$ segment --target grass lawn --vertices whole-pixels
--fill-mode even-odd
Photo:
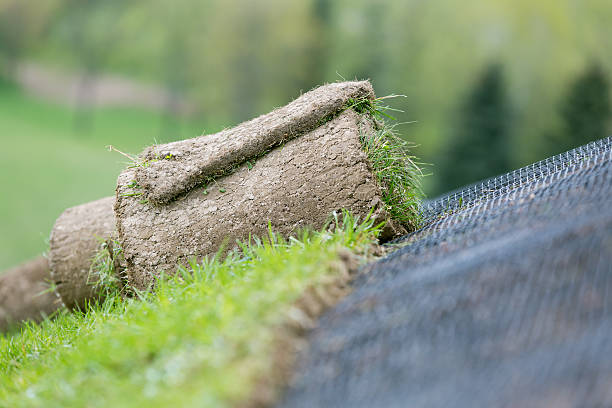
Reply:
[[[359,254],[364,261],[379,230],[368,222],[358,223],[346,213],[333,233],[325,230],[285,242],[273,234],[260,244],[255,243],[222,262],[214,260],[191,266],[188,271],[160,284],[155,293],[143,295],[143,299],[123,301],[119,296],[111,296],[102,304],[80,313],[63,312],[55,320],[27,326],[20,333],[0,338],[0,406],[15,407],[167,407],[229,407],[247,397],[261,379],[270,376],[275,349],[274,334],[283,322],[304,320],[303,311],[293,306],[307,288],[327,288],[339,275],[339,252],[347,249]]]
[[[145,145],[200,135],[205,129],[207,133],[217,129],[192,122],[182,122],[179,127],[173,127],[170,135],[160,135],[163,119],[161,115],[151,112],[122,109],[100,109],[94,112],[91,132],[79,135],[74,128],[74,111],[65,107],[37,101],[25,95],[13,86],[0,83],[0,138],[2,149],[0,164],[0,184],[3,190],[0,202],[0,272],[45,251],[47,246],[46,241],[55,220],[65,208],[114,194],[116,179],[126,160],[120,155],[106,151],[105,146],[111,144],[126,152],[139,153]]]

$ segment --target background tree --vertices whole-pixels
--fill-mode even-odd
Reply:
[[[561,114],[564,128],[561,133],[561,137],[557,139],[556,149],[561,152],[607,136],[610,132],[610,120],[612,116],[612,110],[610,102],[610,84],[602,68],[597,64],[591,64],[571,85],[561,106]]]
[[[308,42],[304,52],[306,57],[305,60],[308,65],[308,72],[302,77],[296,78],[296,88],[301,90],[306,91],[321,83],[325,82],[328,66],[328,61],[330,57],[330,45],[333,40],[332,26],[333,24],[333,5],[331,0],[314,0],[310,5],[310,18],[315,28],[313,31],[312,40]]]
[[[93,112],[91,108],[95,99],[95,78],[100,72],[104,72],[106,63],[113,50],[115,44],[121,37],[119,32],[116,28],[117,21],[122,12],[123,4],[116,0],[66,0],[58,23],[61,35],[72,51],[81,71],[79,85],[77,90],[74,123],[74,129],[79,134],[91,132],[92,128]]]
[[[54,20],[62,0],[52,0],[41,2],[34,0],[0,0],[0,75],[10,79],[16,74],[17,66],[24,55],[44,34],[49,26]]]
[[[440,163],[438,174],[438,193],[509,171],[511,167],[510,145],[509,141],[511,126],[511,109],[506,90],[502,67],[498,64],[492,64],[485,71],[466,98],[459,110],[458,120],[450,136],[444,159]]]
[[[0,11],[0,44],[3,44],[0,48],[0,66],[6,77],[12,77],[15,73],[17,63],[25,47],[26,37],[23,27],[25,27],[25,14],[23,5],[16,1],[5,4]]]

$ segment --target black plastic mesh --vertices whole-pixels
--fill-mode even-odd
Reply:
[[[475,205],[483,200],[487,200],[506,193],[514,189],[529,185],[551,174],[559,172],[568,167],[575,167],[585,160],[609,151],[612,143],[612,138],[608,137],[555,156],[546,159],[503,175],[485,180],[448,193],[432,201],[427,202],[422,211],[425,224],[429,224],[446,213],[453,212],[465,207]]]
[[[300,359],[298,374],[280,406],[290,407],[574,407],[612,407],[612,139],[607,138],[499,177],[469,187],[428,203],[422,211],[428,222],[424,228],[404,238],[395,252],[372,266],[370,271],[356,279],[354,292],[320,319],[320,325],[310,336],[310,350]]]

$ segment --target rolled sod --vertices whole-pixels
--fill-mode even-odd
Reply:
[[[127,266],[129,284],[139,289],[147,289],[162,272],[173,272],[179,264],[186,264],[191,260],[214,254],[224,247],[236,246],[236,241],[246,241],[253,236],[265,236],[269,228],[288,237],[304,228],[321,229],[330,218],[331,212],[345,209],[364,218],[373,207],[375,221],[387,221],[385,235],[392,236],[406,232],[400,225],[391,220],[382,203],[383,193],[360,142],[360,135],[374,133],[376,124],[369,113],[360,113],[348,108],[357,101],[373,102],[376,97],[369,81],[328,84],[312,90],[283,107],[220,133],[147,148],[134,165],[121,173],[117,184],[115,210],[118,234]]]
[[[56,285],[56,290],[67,307],[72,308],[84,305],[87,300],[97,298],[99,293],[98,280],[91,268],[92,262],[102,243],[114,236],[115,228],[115,219],[113,211],[114,197],[108,197],[95,201],[70,208],[64,211],[57,220],[52,230],[50,239],[49,262],[52,277]]]
[[[288,236],[304,228],[321,229],[329,219],[332,212],[346,209],[363,219],[372,208],[376,208],[374,218],[376,222],[387,220],[385,234],[391,236],[406,232],[403,228],[391,220],[383,208],[381,187],[377,182],[359,140],[360,132],[374,131],[370,120],[351,110],[346,110],[337,117],[313,130],[276,148],[260,158],[253,164],[242,164],[230,174],[208,182],[204,181],[183,194],[177,199],[165,205],[144,204],[139,197],[132,194],[137,170],[132,167],[119,176],[115,208],[119,238],[127,265],[129,283],[140,289],[148,288],[161,271],[173,272],[179,264],[186,264],[192,259],[214,254],[225,245],[233,247],[237,240],[248,241],[250,236],[265,236],[269,228],[278,233]]]
[[[58,296],[50,289],[51,283],[51,277],[47,259],[41,256],[4,272],[0,277],[0,332],[5,331],[13,325],[23,321],[29,320],[37,322],[51,314],[61,306],[61,302]]]

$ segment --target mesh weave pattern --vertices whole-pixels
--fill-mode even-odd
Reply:
[[[354,282],[355,291],[321,318],[319,327],[309,336],[310,351],[301,357],[296,377],[280,405],[286,407],[442,407],[485,407],[612,406],[612,218],[612,138],[607,138],[450,194],[426,204],[423,209],[426,226],[396,243],[398,250],[372,266]]]
[[[560,171],[568,167],[579,165],[584,160],[611,150],[612,138],[608,137],[555,156],[546,159],[503,175],[485,180],[464,188],[450,192],[426,204],[422,210],[422,214],[426,225],[447,213],[456,211],[461,208],[474,205],[483,200],[487,200],[532,183],[546,176]]]

